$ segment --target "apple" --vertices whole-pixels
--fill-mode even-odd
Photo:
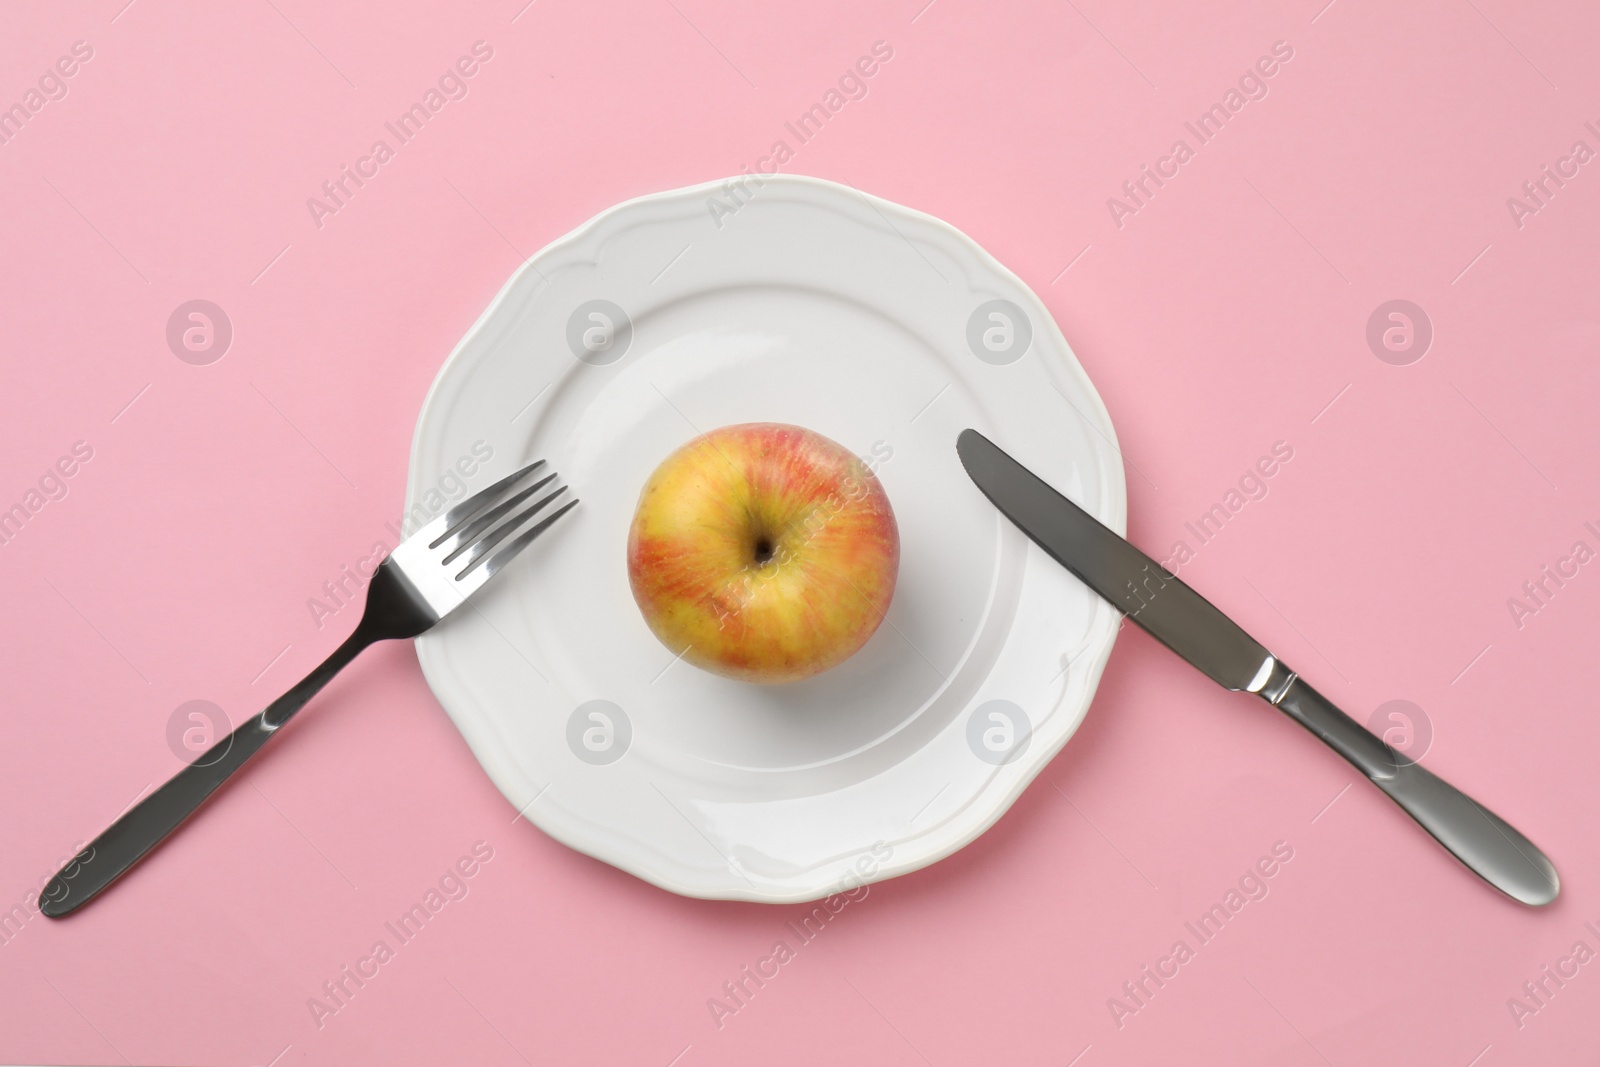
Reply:
[[[672,654],[710,672],[754,683],[786,683],[813,676],[841,663],[859,650],[879,627],[892,600],[899,566],[899,537],[894,515],[880,481],[860,458],[828,437],[794,425],[753,423],[721,427],[688,442],[662,462],[643,487],[629,533],[627,553],[631,590],[648,626]]]

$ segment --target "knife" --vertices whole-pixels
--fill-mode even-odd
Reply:
[[[1500,891],[1522,903],[1535,906],[1550,904],[1559,894],[1559,878],[1550,860],[1520,832],[1460,791],[1383,742],[1320,694],[1217,608],[1163,567],[1047,484],[977,431],[968,428],[958,436],[957,453],[971,478],[992,503],[1045,552],[1146,631],[1225,689],[1255,694],[1300,723],[1370,779],[1460,861]]]

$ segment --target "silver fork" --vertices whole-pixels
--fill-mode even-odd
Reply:
[[[368,586],[364,613],[354,632],[303,680],[122,815],[48,882],[39,894],[41,913],[52,918],[65,916],[93,899],[180,826],[353,658],[377,641],[417,637],[454,610],[578,502],[573,497],[529,526],[529,521],[568,492],[553,471],[529,482],[546,465],[541,459],[479,491],[404,540],[378,567]]]

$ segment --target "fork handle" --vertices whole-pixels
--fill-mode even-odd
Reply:
[[[378,638],[362,624],[331,655],[282,696],[207,750],[159,788],[126,811],[47,883],[39,895],[41,913],[54,919],[68,914],[97,896],[171,834],[345,666]]]

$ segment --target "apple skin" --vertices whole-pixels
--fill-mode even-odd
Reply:
[[[854,453],[818,433],[789,424],[753,423],[723,427],[690,441],[664,460],[643,487],[628,538],[628,572],[633,595],[650,629],[672,653],[705,670],[744,681],[772,684],[806,679],[839,664],[859,650],[880,626],[894,593],[900,557],[898,526],[880,481]]]

